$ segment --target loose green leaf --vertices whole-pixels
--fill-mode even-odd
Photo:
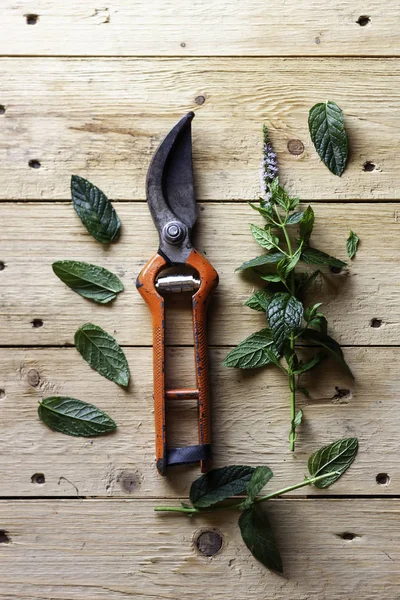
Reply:
[[[348,374],[354,379],[354,377],[349,367],[346,362],[341,348],[339,344],[331,337],[319,331],[311,329],[306,329],[301,333],[300,338],[308,342],[314,343],[322,347],[329,352],[333,359],[341,365]]]
[[[38,413],[40,419],[53,430],[69,435],[74,436],[91,437],[105,434],[114,431],[117,427],[114,421],[105,413],[91,404],[69,397],[55,396],[43,399],[39,404]]]
[[[190,500],[195,508],[207,508],[230,497],[244,493],[255,469],[248,466],[235,465],[212,470],[199,478],[192,483],[190,491]]]
[[[101,327],[88,323],[77,330],[75,334],[75,346],[82,356],[92,368],[108,379],[122,386],[128,386],[130,374],[128,364],[125,355],[123,351],[114,338],[104,331]]]
[[[281,557],[275,541],[268,517],[260,505],[255,505],[243,512],[239,519],[239,526],[243,540],[253,556],[268,568],[282,573],[283,569]]]
[[[300,408],[294,419],[293,424],[295,428],[299,426],[301,424],[303,417],[303,412]]]
[[[268,231],[255,225],[251,224],[250,226],[252,234],[256,242],[262,247],[269,250],[277,246],[279,242],[279,239]]]
[[[254,501],[256,497],[263,488],[273,476],[273,471],[266,466],[260,466],[256,467],[248,484],[246,489],[247,497],[244,501],[240,506],[241,509],[246,509],[253,505]]]
[[[320,265],[324,265],[334,267],[341,268],[345,267],[347,263],[346,263],[323,252],[311,247],[306,247],[302,249],[301,260],[308,264]]]
[[[287,218],[286,223],[286,224],[291,225],[299,223],[302,219],[304,214],[304,212],[300,211],[299,212],[295,212],[293,213]]]
[[[300,224],[300,238],[304,245],[304,246],[308,246],[310,238],[314,225],[314,212],[311,206],[308,206],[304,213],[303,217]]]
[[[267,347],[272,345],[274,341],[273,335],[270,329],[264,328],[248,337],[232,350],[229,353],[225,358],[223,362],[224,366],[244,369],[257,368],[270,364],[270,358],[262,351]]]
[[[335,474],[314,484],[317,488],[322,489],[328,487],[333,483],[350,467],[356,456],[358,449],[358,442],[357,438],[349,438],[339,440],[320,449],[309,457],[308,462],[308,467],[311,477],[317,477],[332,472],[336,472]]]
[[[273,294],[265,290],[256,290],[251,297],[247,299],[244,305],[254,310],[261,312],[266,312],[269,302],[273,295]]]
[[[352,231],[351,230],[348,238],[347,241],[347,250],[349,258],[352,259],[355,255],[356,254],[359,241],[359,236],[358,238],[357,234]]]
[[[102,243],[110,243],[118,238],[120,231],[120,220],[115,210],[110,202],[103,192],[84,178],[75,175],[71,177],[71,188],[73,207],[90,234],[98,241]]]
[[[299,375],[310,370],[320,363],[324,356],[320,353],[316,355],[311,359],[305,363],[300,363],[297,368],[293,371],[293,374],[298,375]]]
[[[303,304],[293,296],[288,293],[283,292],[274,295],[267,309],[267,318],[271,329],[274,335],[276,345],[279,349],[292,332],[293,332],[301,325],[303,314]]]
[[[270,274],[266,274],[268,275],[260,275],[261,279],[262,279],[269,282],[279,282],[281,281],[281,277],[278,275]]]
[[[252,268],[258,267],[270,264],[275,264],[279,262],[283,257],[284,259],[284,254],[280,252],[270,253],[265,255],[259,256],[255,258],[245,262],[239,267],[234,271],[242,271],[247,269]]]
[[[345,168],[348,156],[348,144],[347,137],[344,126],[342,110],[335,103],[330,101],[313,105],[310,111],[308,120],[310,135],[316,149],[321,159],[331,172],[336,175],[341,176]]]
[[[80,295],[96,302],[104,304],[109,302],[116,298],[116,294],[124,290],[122,283],[116,275],[102,267],[84,262],[66,260],[54,262],[52,266],[54,272],[67,286]]]

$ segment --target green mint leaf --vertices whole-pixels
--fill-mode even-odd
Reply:
[[[293,424],[295,428],[299,426],[301,424],[303,417],[303,412],[300,408],[293,421]]]
[[[118,238],[120,231],[120,220],[115,210],[110,202],[103,192],[98,188],[85,179],[75,175],[71,177],[71,189],[73,206],[80,219],[91,235],[98,241],[102,243],[110,243]]]
[[[282,279],[286,279],[289,274],[296,266],[300,259],[302,250],[302,244],[290,258],[285,258],[280,261],[277,266],[277,272],[280,274]]]
[[[306,398],[310,399],[312,397],[307,389],[307,388],[301,386],[297,386],[297,390],[303,394]]]
[[[261,312],[266,312],[269,302],[272,297],[272,293],[271,293],[266,290],[256,290],[251,297],[247,299],[244,305],[254,310]]]
[[[321,303],[316,303],[311,307],[307,307],[304,312],[304,319],[308,322],[315,316],[316,316],[318,308],[323,304]]]
[[[92,437],[105,434],[114,431],[117,427],[114,421],[105,413],[93,405],[74,398],[58,396],[44,398],[39,404],[38,413],[40,419],[53,430],[72,436]]]
[[[320,449],[310,456],[308,460],[308,467],[311,477],[316,477],[331,472],[335,471],[335,474],[314,484],[317,488],[323,489],[328,487],[333,483],[350,467],[356,456],[358,449],[358,442],[357,438],[349,438],[339,440]]]
[[[304,273],[298,274],[296,277],[296,282],[297,290],[299,290],[304,287],[311,285],[318,275],[321,275],[321,271],[318,269],[311,273],[312,274]]]
[[[357,234],[352,231],[351,230],[348,238],[347,241],[347,250],[349,258],[352,259],[356,254],[359,241],[359,236],[358,238]]]
[[[225,358],[222,364],[227,367],[231,367],[244,369],[257,368],[270,364],[270,358],[262,351],[267,347],[273,344],[274,340],[273,335],[270,329],[266,328],[252,334],[244,340],[232,350],[228,354]]]
[[[304,247],[308,245],[313,228],[314,224],[314,212],[311,206],[308,206],[304,213],[303,217],[300,223],[300,229],[299,227],[300,234],[300,238],[304,245]]]
[[[86,298],[102,304],[108,303],[116,298],[116,294],[123,291],[124,287],[119,278],[113,273],[102,267],[84,262],[69,260],[54,262],[52,266],[54,272],[60,280],[78,294]]]
[[[328,101],[314,105],[310,110],[308,122],[310,135],[316,149],[321,159],[331,172],[337,176],[341,176],[345,168],[348,156],[348,143],[343,121],[343,115],[342,110],[333,102]]]
[[[343,353],[339,344],[331,337],[319,331],[311,329],[306,329],[300,334],[300,338],[305,341],[317,344],[317,345],[322,347],[329,352],[329,353],[344,369],[354,380],[354,377],[351,371],[344,358]]]
[[[250,226],[252,234],[256,242],[262,247],[269,250],[275,247],[279,244],[279,239],[268,231],[255,225],[251,224]]]
[[[128,385],[130,376],[129,367],[125,355],[123,351],[114,338],[104,331],[101,327],[88,323],[77,330],[74,340],[76,348],[92,368],[106,378],[124,387]]]
[[[286,223],[287,225],[291,225],[299,223],[302,219],[304,214],[304,212],[300,211],[299,212],[295,212],[293,213],[287,218]]]
[[[279,282],[281,281],[281,277],[278,275],[270,274],[266,274],[268,275],[260,275],[261,279],[262,279],[268,282]]]
[[[244,493],[255,469],[248,466],[239,465],[213,469],[193,482],[190,489],[190,500],[195,508],[207,508],[230,497]]]
[[[310,370],[318,364],[319,364],[324,357],[323,354],[320,353],[316,355],[313,358],[308,361],[304,363],[300,363],[299,365],[293,372],[294,375],[299,375],[305,372]]]
[[[321,314],[319,314],[314,317],[308,322],[308,326],[311,327],[318,329],[322,334],[327,335],[327,331],[328,327],[327,319]]]
[[[242,271],[247,269],[252,268],[258,267],[271,264],[275,264],[284,258],[284,254],[280,252],[270,253],[265,255],[259,256],[255,258],[245,262],[239,267],[234,271]]]
[[[282,573],[283,569],[281,557],[275,541],[268,517],[260,505],[255,505],[243,512],[239,519],[239,526],[243,540],[253,556],[268,568]]]
[[[265,218],[267,222],[273,224],[274,219],[276,215],[271,205],[259,204],[261,205],[256,205],[250,202],[249,203],[250,207],[254,210],[258,212],[260,214]]]
[[[259,493],[268,482],[273,476],[273,472],[269,467],[265,466],[256,467],[248,484],[246,489],[247,497],[244,501],[240,506],[242,510],[246,509],[253,505],[255,499]]]
[[[280,350],[285,340],[293,332],[301,325],[303,314],[303,304],[293,296],[288,293],[281,292],[274,295],[267,309],[267,318],[271,329],[274,335],[276,345]]]
[[[302,251],[300,260],[307,264],[320,265],[324,265],[333,267],[342,268],[348,264],[342,261],[323,252],[311,247],[305,247]]]

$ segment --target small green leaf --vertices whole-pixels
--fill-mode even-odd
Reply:
[[[93,405],[70,397],[55,396],[43,399],[39,404],[38,413],[40,419],[53,430],[72,436],[92,437],[105,434],[114,431],[117,427],[114,421],[105,413]]]
[[[345,168],[348,156],[348,144],[346,132],[344,126],[342,110],[333,102],[327,101],[313,106],[310,111],[308,120],[310,135],[316,149],[321,159],[331,172],[336,175],[341,176]]]
[[[256,497],[263,488],[273,476],[273,472],[269,467],[265,466],[256,467],[248,484],[246,489],[247,497],[244,501],[240,506],[242,510],[246,509],[253,505],[254,501]]]
[[[311,247],[305,247],[302,252],[301,257],[302,261],[308,264],[320,265],[324,265],[334,267],[341,268],[345,267],[347,263],[346,263],[323,252]]]
[[[273,335],[270,329],[266,328],[252,334],[227,354],[222,364],[227,367],[241,368],[243,369],[258,368],[270,364],[270,358],[262,351],[267,347],[274,343]]]
[[[311,206],[308,206],[304,213],[303,217],[300,224],[300,239],[306,247],[308,245],[313,228],[314,224],[314,212]]]
[[[282,573],[283,569],[281,557],[275,541],[268,517],[260,505],[255,505],[243,512],[239,519],[239,526],[243,540],[253,556],[268,568]]]
[[[316,316],[318,308],[323,304],[319,302],[320,303],[316,303],[311,307],[307,307],[304,312],[304,319],[308,322],[315,316]]]
[[[324,358],[323,354],[320,353],[316,355],[313,358],[308,361],[304,363],[300,363],[299,365],[293,372],[294,375],[299,375],[310,370],[320,363],[323,358]]]
[[[297,386],[297,390],[303,394],[306,398],[310,399],[311,397],[309,391],[308,392],[307,388],[301,386]]]
[[[274,210],[273,210],[271,205],[264,205],[260,204],[259,206],[249,202],[250,207],[254,210],[258,212],[266,219],[268,223],[272,223],[274,219],[274,217],[276,217]]]
[[[284,259],[284,254],[280,252],[270,253],[265,255],[259,256],[243,263],[240,267],[236,268],[236,271],[240,271],[248,269],[262,266],[270,264],[275,264],[279,262],[283,257]]]
[[[335,474],[314,484],[317,488],[322,489],[328,487],[333,483],[350,467],[356,456],[358,449],[358,442],[357,438],[345,438],[337,441],[320,449],[309,457],[308,462],[308,467],[311,477],[317,477],[332,472],[336,472]]]
[[[321,314],[317,314],[316,316],[311,319],[308,323],[308,326],[311,327],[315,328],[321,332],[322,334],[327,335],[327,331],[328,327],[327,319]]]
[[[103,192],[98,188],[85,179],[74,175],[71,178],[71,189],[73,206],[80,219],[91,235],[98,241],[102,243],[110,243],[118,238],[120,231],[120,220],[115,210],[110,202]]]
[[[109,302],[116,298],[116,294],[124,290],[122,283],[116,275],[102,267],[84,262],[69,260],[54,262],[52,266],[54,272],[59,278],[63,282],[74,291],[80,295],[96,302],[104,304]]]
[[[301,244],[294,254],[289,258],[285,258],[280,261],[277,266],[277,272],[281,275],[282,279],[286,279],[290,272],[295,268],[301,257],[302,246]]]
[[[244,305],[254,310],[261,312],[265,312],[267,309],[270,300],[273,294],[265,290],[256,290],[251,297],[247,299]]]
[[[287,219],[286,223],[287,225],[291,225],[299,223],[302,219],[304,214],[304,212],[300,211],[299,212],[295,212],[290,215]]]
[[[349,258],[351,259],[356,255],[357,249],[359,242],[359,238],[356,233],[352,232],[351,230],[348,238],[347,241],[347,250]]]
[[[130,376],[129,367],[125,355],[123,351],[114,338],[104,331],[101,327],[88,323],[77,330],[75,334],[75,346],[82,356],[93,369],[108,379],[124,387],[128,385]]]
[[[301,424],[303,417],[303,412],[300,408],[293,421],[293,424],[295,428],[299,426]]]
[[[260,275],[261,279],[262,279],[269,282],[279,282],[281,281],[281,277],[278,275],[270,274],[266,274],[268,275]]]
[[[213,469],[193,482],[190,491],[190,500],[195,508],[207,508],[230,497],[244,493],[255,469],[248,466],[236,465],[217,469]]]
[[[269,250],[275,247],[279,244],[279,240],[276,236],[272,235],[269,231],[252,224],[250,226],[252,234],[256,242],[262,247]]]
[[[354,377],[351,371],[344,358],[343,353],[339,344],[331,337],[322,332],[316,330],[310,329],[306,329],[301,333],[300,338],[308,342],[314,343],[322,347],[327,350],[334,360],[340,364],[350,376],[354,379]]]
[[[293,296],[288,293],[281,292],[274,295],[267,309],[267,318],[275,339],[276,344],[279,350],[283,343],[289,336],[293,332],[301,325],[303,314],[303,304]]]
[[[316,270],[310,274],[306,273],[302,273],[297,276],[296,278],[297,290],[301,289],[302,287],[306,287],[310,285],[311,285],[318,275],[321,275],[321,271],[318,269]]]

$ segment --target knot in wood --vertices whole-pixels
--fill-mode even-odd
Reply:
[[[208,557],[210,557],[218,553],[222,546],[223,539],[221,534],[215,530],[207,530],[199,533],[196,538],[195,543],[197,548],[200,553]]]

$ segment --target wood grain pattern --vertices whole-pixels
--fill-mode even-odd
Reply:
[[[398,3],[394,0],[387,0],[383,6],[376,0],[370,0],[367,5],[360,0],[349,2],[342,0],[334,2],[310,0],[288,1],[271,0],[267,5],[261,0],[248,0],[242,3],[225,0],[196,0],[186,4],[175,0],[156,0],[150,4],[139,0],[115,0],[99,5],[70,0],[66,3],[50,0],[20,3],[4,0],[0,46],[0,53],[4,55],[80,55],[84,56],[105,55],[130,56],[134,55],[155,56],[254,56],[277,55],[287,56],[300,55],[316,56],[335,55],[380,55],[391,56],[400,54],[400,45],[397,26],[400,14]],[[37,24],[27,25],[26,14],[38,14]],[[368,16],[370,20],[366,26],[358,25],[359,16]]]
[[[4,59],[0,61],[0,102],[6,109],[0,120],[0,179],[2,183],[0,197],[7,200],[68,199],[70,176],[76,174],[89,178],[113,199],[144,199],[145,176],[151,156],[159,142],[181,116],[194,108],[198,115],[194,123],[194,158],[198,200],[223,200],[252,199],[257,198],[262,121],[268,125],[280,159],[282,180],[289,191],[305,200],[391,200],[400,198],[400,174],[396,149],[400,122],[400,73],[398,60],[348,59],[230,59],[226,58],[144,59]],[[343,109],[351,147],[351,161],[342,178],[335,177],[321,164],[309,138],[307,122],[308,112],[312,104],[326,99],[335,100]],[[286,144],[292,139],[302,140],[306,150],[299,156],[290,155]],[[368,160],[376,166],[372,172],[363,172],[363,166]],[[41,168],[29,168],[30,160],[40,161]],[[199,107],[194,100],[201,94],[206,102]]]
[[[0,272],[0,339],[2,345],[54,345],[73,344],[73,336],[77,328],[85,322],[94,322],[116,337],[121,345],[152,345],[150,312],[135,288],[135,280],[141,269],[158,248],[157,233],[145,203],[117,203],[116,207],[122,221],[121,240],[107,248],[96,242],[86,231],[69,204],[34,203],[20,204],[0,204],[2,227],[0,243],[0,260],[5,262],[7,268]],[[317,247],[346,260],[345,241],[350,229],[355,230],[361,239],[358,255],[349,265],[348,274],[333,275],[328,268],[313,292],[313,301],[321,301],[333,334],[343,344],[399,344],[400,334],[399,204],[387,204],[377,207],[372,204],[319,204],[315,206],[316,224],[312,240]],[[201,206],[195,244],[219,272],[220,280],[209,311],[210,345],[234,345],[258,328],[265,326],[264,316],[242,305],[259,283],[258,278],[233,272],[245,260],[256,256],[263,251],[253,240],[248,226],[249,222],[262,223],[262,219],[244,203],[208,203]],[[101,306],[79,297],[57,279],[51,268],[52,262],[62,259],[84,260],[107,267],[121,277],[126,289],[111,305]],[[168,302],[167,321],[167,344],[188,344],[193,342],[189,296],[184,302],[175,296]],[[33,319],[43,319],[43,327],[32,327]],[[373,319],[381,320],[381,327],[370,327]]]
[[[272,573],[256,562],[242,542],[234,513],[210,516],[205,519],[156,514],[152,512],[154,501],[41,501],[0,503],[0,523],[9,534],[11,543],[0,545],[0,599],[59,600],[123,600],[127,598],[179,600],[183,597],[197,600],[205,585],[216,600],[231,600],[234,589],[235,598],[274,599],[350,600],[356,598],[392,600],[397,597],[400,581],[398,565],[400,558],[400,500],[379,501],[362,499],[317,501],[303,500],[271,500],[265,507],[270,516],[281,551],[285,570],[284,577]],[[217,532],[222,538],[222,549],[210,558],[198,553],[195,541],[203,531]],[[340,536],[349,532],[354,534],[354,540],[345,540]]]
[[[128,348],[126,353],[132,374],[132,383],[126,391],[103,378],[86,364],[75,349],[33,348],[27,349],[0,350],[0,416],[1,420],[0,453],[2,457],[0,468],[1,494],[7,496],[97,496],[174,497],[187,496],[190,484],[199,474],[198,466],[170,468],[167,478],[159,477],[154,464],[154,425],[152,387],[152,348]],[[227,349],[211,349],[210,356],[213,448],[215,467],[230,464],[268,464],[275,474],[271,489],[277,489],[303,480],[308,456],[316,449],[339,438],[357,436],[360,440],[360,452],[350,472],[322,494],[348,494],[383,495],[400,493],[400,468],[398,458],[398,380],[399,348],[347,348],[345,352],[356,378],[355,384],[333,363],[328,361],[302,381],[310,389],[311,399],[298,395],[298,406],[304,410],[305,420],[299,430],[299,438],[294,455],[289,452],[288,433],[290,416],[287,380],[275,367],[251,372],[224,368],[221,364]],[[87,401],[106,411],[119,425],[115,434],[92,439],[70,437],[52,431],[39,421],[37,414],[38,400],[51,395],[67,395]],[[197,443],[197,417],[194,401],[169,401],[168,406],[167,433],[169,446],[179,446]],[[167,387],[192,387],[194,382],[194,365],[193,350],[189,348],[169,348],[167,354]],[[390,485],[379,485],[376,480],[378,473],[388,473]],[[35,473],[44,474],[46,483],[41,485],[30,480]],[[321,491],[308,488],[296,493],[321,495]]]

